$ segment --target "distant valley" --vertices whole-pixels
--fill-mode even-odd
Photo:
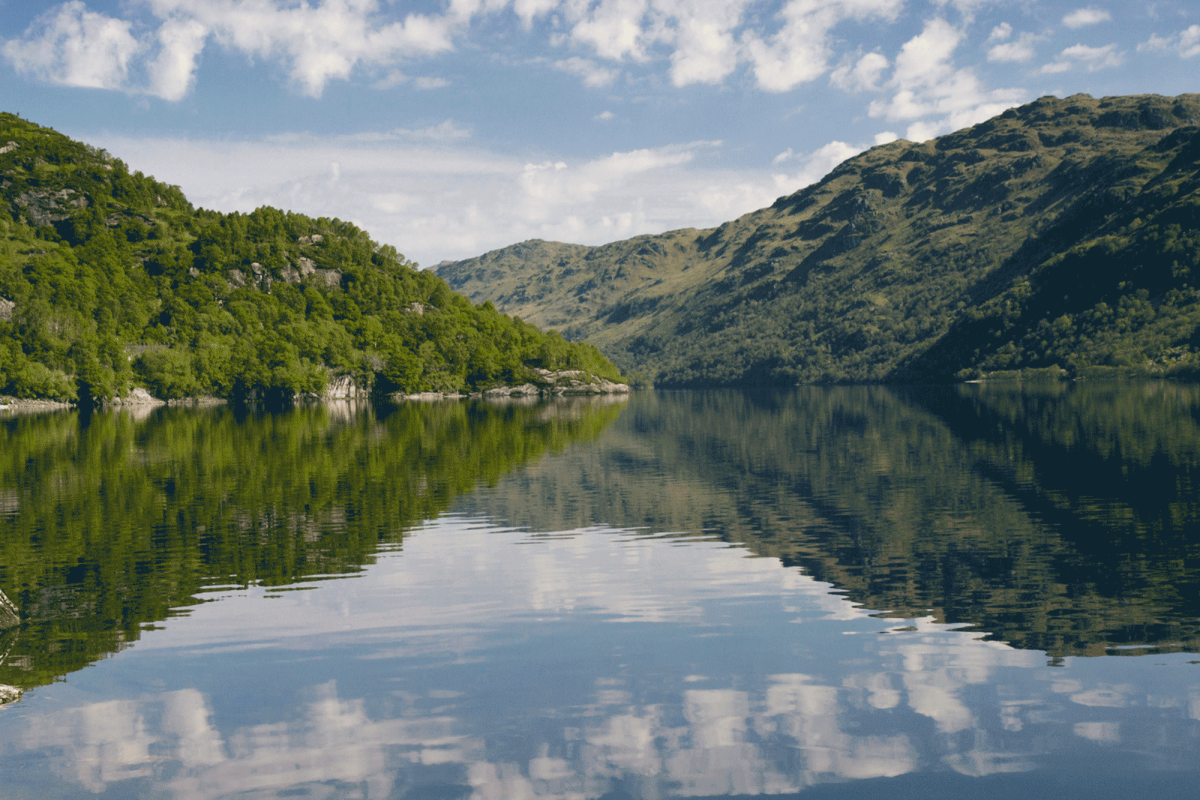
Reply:
[[[1043,98],[968,129],[919,144],[904,141],[878,146],[845,162],[818,183],[714,229],[683,229],[594,247],[533,240],[436,268],[449,287],[543,328],[557,328],[568,340],[585,340],[598,346],[624,371],[659,386],[775,386],[807,383],[951,380],[1041,369],[1073,375],[1121,374],[1195,375],[1200,362],[1200,94],[1159,96]]]

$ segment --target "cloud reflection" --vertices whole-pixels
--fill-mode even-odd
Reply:
[[[1095,669],[1047,668],[1044,653],[1018,650],[926,619],[875,621],[830,588],[769,558],[747,558],[743,550],[710,542],[674,546],[671,540],[596,529],[552,538],[446,520],[406,540],[402,554],[382,558],[360,579],[264,599],[246,591],[203,605],[137,644],[143,659],[171,661],[184,647],[210,684],[68,707],[25,701],[21,726],[0,725],[0,749],[37,754],[66,781],[97,794],[123,783],[182,800],[230,795],[277,797],[308,787],[318,794],[380,798],[426,786],[449,785],[474,798],[597,798],[617,788],[640,797],[788,793],[826,782],[893,777],[931,769],[980,776],[1033,769],[1047,746],[1146,746],[1164,738],[1165,720],[1200,717],[1200,691],[1195,682],[1151,687]],[[259,694],[278,679],[224,665],[235,639],[317,658],[323,648],[340,648],[353,637],[361,660],[391,678],[292,685],[295,702],[221,711],[216,692]],[[519,672],[539,658],[530,634],[551,636],[565,676],[546,677],[533,696],[509,699],[509,686],[480,683],[498,652],[509,652]],[[735,662],[705,657],[730,647],[723,638],[767,616],[776,621],[759,632],[784,641],[784,648]],[[617,635],[609,649],[583,651],[571,661],[573,636],[610,636],[613,628],[653,631],[644,644]],[[1106,714],[1133,707],[1162,711],[1128,732]],[[420,687],[422,669],[437,686]],[[781,662],[805,668],[771,669]]]

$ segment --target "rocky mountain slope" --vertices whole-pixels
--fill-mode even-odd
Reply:
[[[818,183],[714,230],[685,229],[592,247],[534,240],[436,268],[451,287],[523,319],[599,345],[623,370],[637,372],[661,386],[780,385],[817,382],[950,379],[1017,369],[1062,368],[1075,373],[1127,370],[1164,374],[1195,371],[1200,362],[1200,127],[1200,94],[1171,98],[1156,96],[1043,98],[968,129],[920,144],[904,141],[879,146],[845,162]]]

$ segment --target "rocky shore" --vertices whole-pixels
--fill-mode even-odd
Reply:
[[[524,398],[628,394],[631,390],[627,384],[614,382],[592,375],[580,370],[561,370],[555,371],[533,368],[537,381],[512,386],[506,385],[494,386],[479,392],[459,393],[426,392],[409,394],[397,393],[390,396],[395,401],[424,401],[469,398],[498,399],[503,398]]]
[[[545,397],[575,396],[624,395],[631,391],[627,384],[614,382],[579,370],[550,370],[533,368],[534,381],[516,385],[499,385],[475,392],[446,392],[396,393],[388,396],[395,401],[422,401],[475,398],[479,399],[526,398],[532,400]],[[106,408],[122,408],[144,413],[162,405],[200,407],[225,404],[226,400],[213,397],[193,397],[165,400],[154,397],[144,387],[135,387],[126,396],[104,400],[101,405]],[[323,393],[297,396],[296,400],[321,402],[367,400],[372,396],[370,391],[356,385],[351,377],[342,376],[332,380]],[[77,404],[49,400],[0,397],[0,414],[54,411],[74,408]]]
[[[74,404],[51,400],[4,397],[0,397],[0,415],[18,413],[33,413],[74,408]]]

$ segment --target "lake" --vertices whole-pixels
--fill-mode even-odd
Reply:
[[[627,399],[495,404],[478,401],[386,406],[332,404],[279,411],[165,408],[0,417],[0,587],[20,617],[0,608],[0,683],[24,694],[0,708],[0,793],[6,798],[666,798],[675,797],[932,798],[1196,796],[1200,771],[1200,385],[1150,382],[803,388],[785,391],[639,392]]]

